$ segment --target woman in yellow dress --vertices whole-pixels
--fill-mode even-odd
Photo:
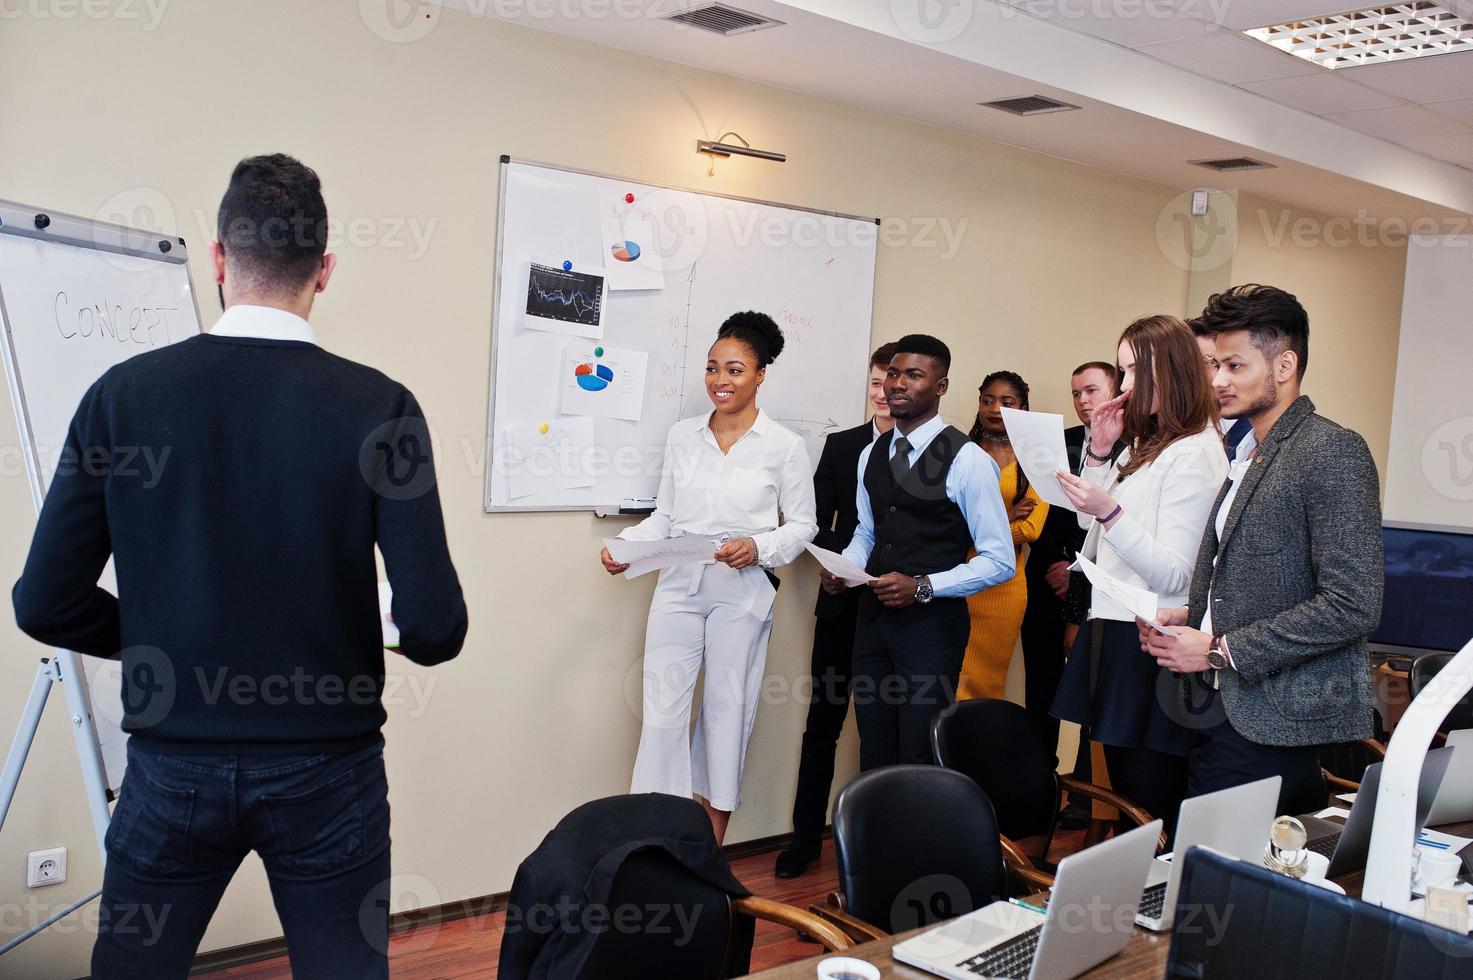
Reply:
[[[1000,491],[1009,512],[1010,525],[1018,567],[1014,578],[968,597],[971,630],[959,681],[957,699],[1001,698],[1027,604],[1027,586],[1021,552],[1024,544],[1035,541],[1041,533],[1048,510],[1019,468],[1000,412],[1003,407],[1028,411],[1028,386],[1020,376],[1009,370],[990,373],[980,385],[978,415],[968,436],[996,462],[1000,471]]]

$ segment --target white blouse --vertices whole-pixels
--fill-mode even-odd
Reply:
[[[723,455],[709,426],[710,413],[676,422],[668,434],[656,511],[620,535],[624,540],[659,540],[683,534],[750,536],[757,545],[759,565],[770,568],[793,562],[817,533],[813,471],[803,439],[759,410],[753,426]]]
[[[1110,530],[1092,516],[1079,514],[1080,524],[1089,530],[1082,552],[1108,574],[1157,594],[1159,607],[1187,606],[1192,575],[1206,524],[1229,468],[1218,426],[1212,424],[1201,432],[1172,443],[1150,463],[1120,481],[1118,468],[1131,458],[1129,448],[1110,466],[1082,467],[1082,476],[1107,490],[1123,510],[1121,516]],[[1098,591],[1094,591],[1089,618],[1133,622],[1134,614]]]

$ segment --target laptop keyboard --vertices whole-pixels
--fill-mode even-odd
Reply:
[[[1167,882],[1162,882],[1145,889],[1138,908],[1138,914],[1146,919],[1157,920],[1162,918],[1167,887]]]
[[[980,976],[1024,980],[1028,977],[1041,935],[1043,926],[1039,925],[1030,930],[959,963],[958,967]]]
[[[1307,849],[1331,859],[1343,832],[1336,832],[1322,838],[1307,843]]]

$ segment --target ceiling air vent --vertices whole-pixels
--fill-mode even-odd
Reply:
[[[708,3],[690,7],[663,19],[683,24],[725,36],[729,36],[781,25],[781,21],[761,16],[719,3]]]
[[[1275,165],[1247,157],[1187,161],[1192,164],[1220,172],[1230,172],[1274,168]]]
[[[1078,106],[1040,95],[1025,96],[978,103],[980,106],[995,108],[1018,116],[1029,116],[1062,111],[1075,110]]]

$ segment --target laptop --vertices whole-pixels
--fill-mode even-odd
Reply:
[[[1300,817],[1308,834],[1307,848],[1330,858],[1327,876],[1332,878],[1365,868],[1369,849],[1382,765],[1378,762],[1367,767],[1349,814],[1343,824],[1309,815]],[[1454,751],[1451,747],[1429,751],[1425,757],[1419,781],[1415,815],[1418,835],[1423,828]]]
[[[1457,749],[1450,762],[1426,820],[1427,825],[1436,826],[1446,824],[1473,821],[1473,728],[1450,732],[1446,741],[1446,748]]]
[[[1282,779],[1277,775],[1251,783],[1194,797],[1183,801],[1180,807],[1174,854],[1184,857],[1192,846],[1205,846],[1234,858],[1255,861],[1268,844]],[[1169,930],[1173,926],[1178,886],[1184,861],[1172,859],[1173,855],[1163,855],[1152,862],[1135,922],[1146,929],[1158,932]]]
[[[895,960],[953,980],[974,980],[978,977],[1000,977],[1021,980],[1064,980],[1075,977],[1122,951],[1130,939],[1132,922],[1162,827],[1160,819],[1061,860],[1045,913],[1010,902],[996,902],[896,945],[891,952]]]

